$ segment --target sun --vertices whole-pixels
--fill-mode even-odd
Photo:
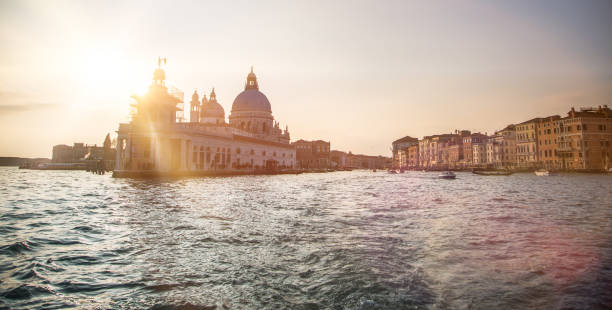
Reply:
[[[78,66],[77,70],[80,81],[87,88],[99,90],[103,89],[107,91],[125,87],[130,87],[125,83],[129,81],[129,65],[124,57],[118,52],[114,51],[92,50],[81,52],[79,59],[74,63]]]
[[[129,57],[120,50],[108,49],[88,48],[82,50],[77,54],[73,62],[73,88],[76,94],[79,98],[83,98],[86,102],[80,101],[79,105],[86,104],[93,99],[107,102],[104,104],[117,105],[125,105],[129,100],[131,95],[136,94],[143,94],[146,90],[148,80],[133,73],[142,71],[137,65],[131,62]]]

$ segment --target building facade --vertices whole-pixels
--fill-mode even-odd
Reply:
[[[165,71],[159,66],[154,72],[153,82],[144,96],[134,96],[136,112],[129,123],[120,123],[118,131],[115,176],[173,174],[224,174],[268,172],[294,168],[296,154],[295,147],[289,144],[290,136],[288,129],[282,130],[273,117],[270,103],[265,95],[259,91],[257,78],[252,70],[248,75],[244,90],[234,100],[229,118],[229,123],[225,121],[225,111],[217,101],[214,88],[208,100],[204,97],[201,102],[196,91],[192,96],[190,111],[190,122],[177,122],[177,116],[182,100],[182,93],[175,91],[165,83]]]
[[[516,131],[517,141],[516,145],[517,149],[517,167],[523,169],[537,168],[539,159],[537,145],[537,131],[536,127],[540,120],[539,118],[535,118],[516,125]]]
[[[606,105],[595,108],[583,108],[578,112],[573,108],[568,112],[568,116],[559,120],[559,130],[558,139],[559,143],[557,153],[560,163],[561,169],[596,170],[609,170],[612,166],[612,112]]]
[[[292,143],[292,144],[296,149],[296,164],[297,168],[306,169],[328,169],[332,167],[330,156],[330,142],[321,140],[309,141],[303,140],[299,140]]]
[[[499,168],[510,169],[515,168],[517,162],[517,158],[516,133],[516,125],[509,125],[503,129],[495,132],[496,140],[500,142],[501,147],[500,158],[501,163]]]
[[[408,154],[407,149],[412,146],[417,145],[418,147],[419,139],[408,136],[399,139],[392,142],[392,151],[393,167],[395,168],[404,169],[408,167]]]
[[[560,116],[557,115],[539,119],[536,125],[536,131],[539,163],[538,164],[539,167],[551,170],[561,169],[561,162],[557,155],[557,150],[559,126]]]

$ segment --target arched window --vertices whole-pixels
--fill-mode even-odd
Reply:
[[[236,151],[237,154],[240,154],[241,153],[241,149],[239,148],[237,148]]]

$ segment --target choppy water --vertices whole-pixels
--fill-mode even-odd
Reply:
[[[304,309],[556,309],[565,308],[600,309],[612,307],[612,175],[564,175],[552,177],[519,174],[508,177],[484,177],[459,172],[457,180],[437,180],[434,173],[411,172],[395,175],[362,171],[296,175],[160,180],[113,179],[84,172],[34,171],[0,167],[0,308],[114,308],[197,309]]]

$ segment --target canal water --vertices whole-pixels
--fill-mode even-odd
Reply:
[[[76,171],[39,171],[0,168],[0,308],[17,309],[49,308],[122,309],[470,309],[599,309],[612,308],[612,175],[569,174],[542,178],[528,173],[494,178],[458,172],[456,180],[437,180],[436,173],[412,172],[394,175],[383,172],[360,171],[317,174],[147,180],[119,179]]]

